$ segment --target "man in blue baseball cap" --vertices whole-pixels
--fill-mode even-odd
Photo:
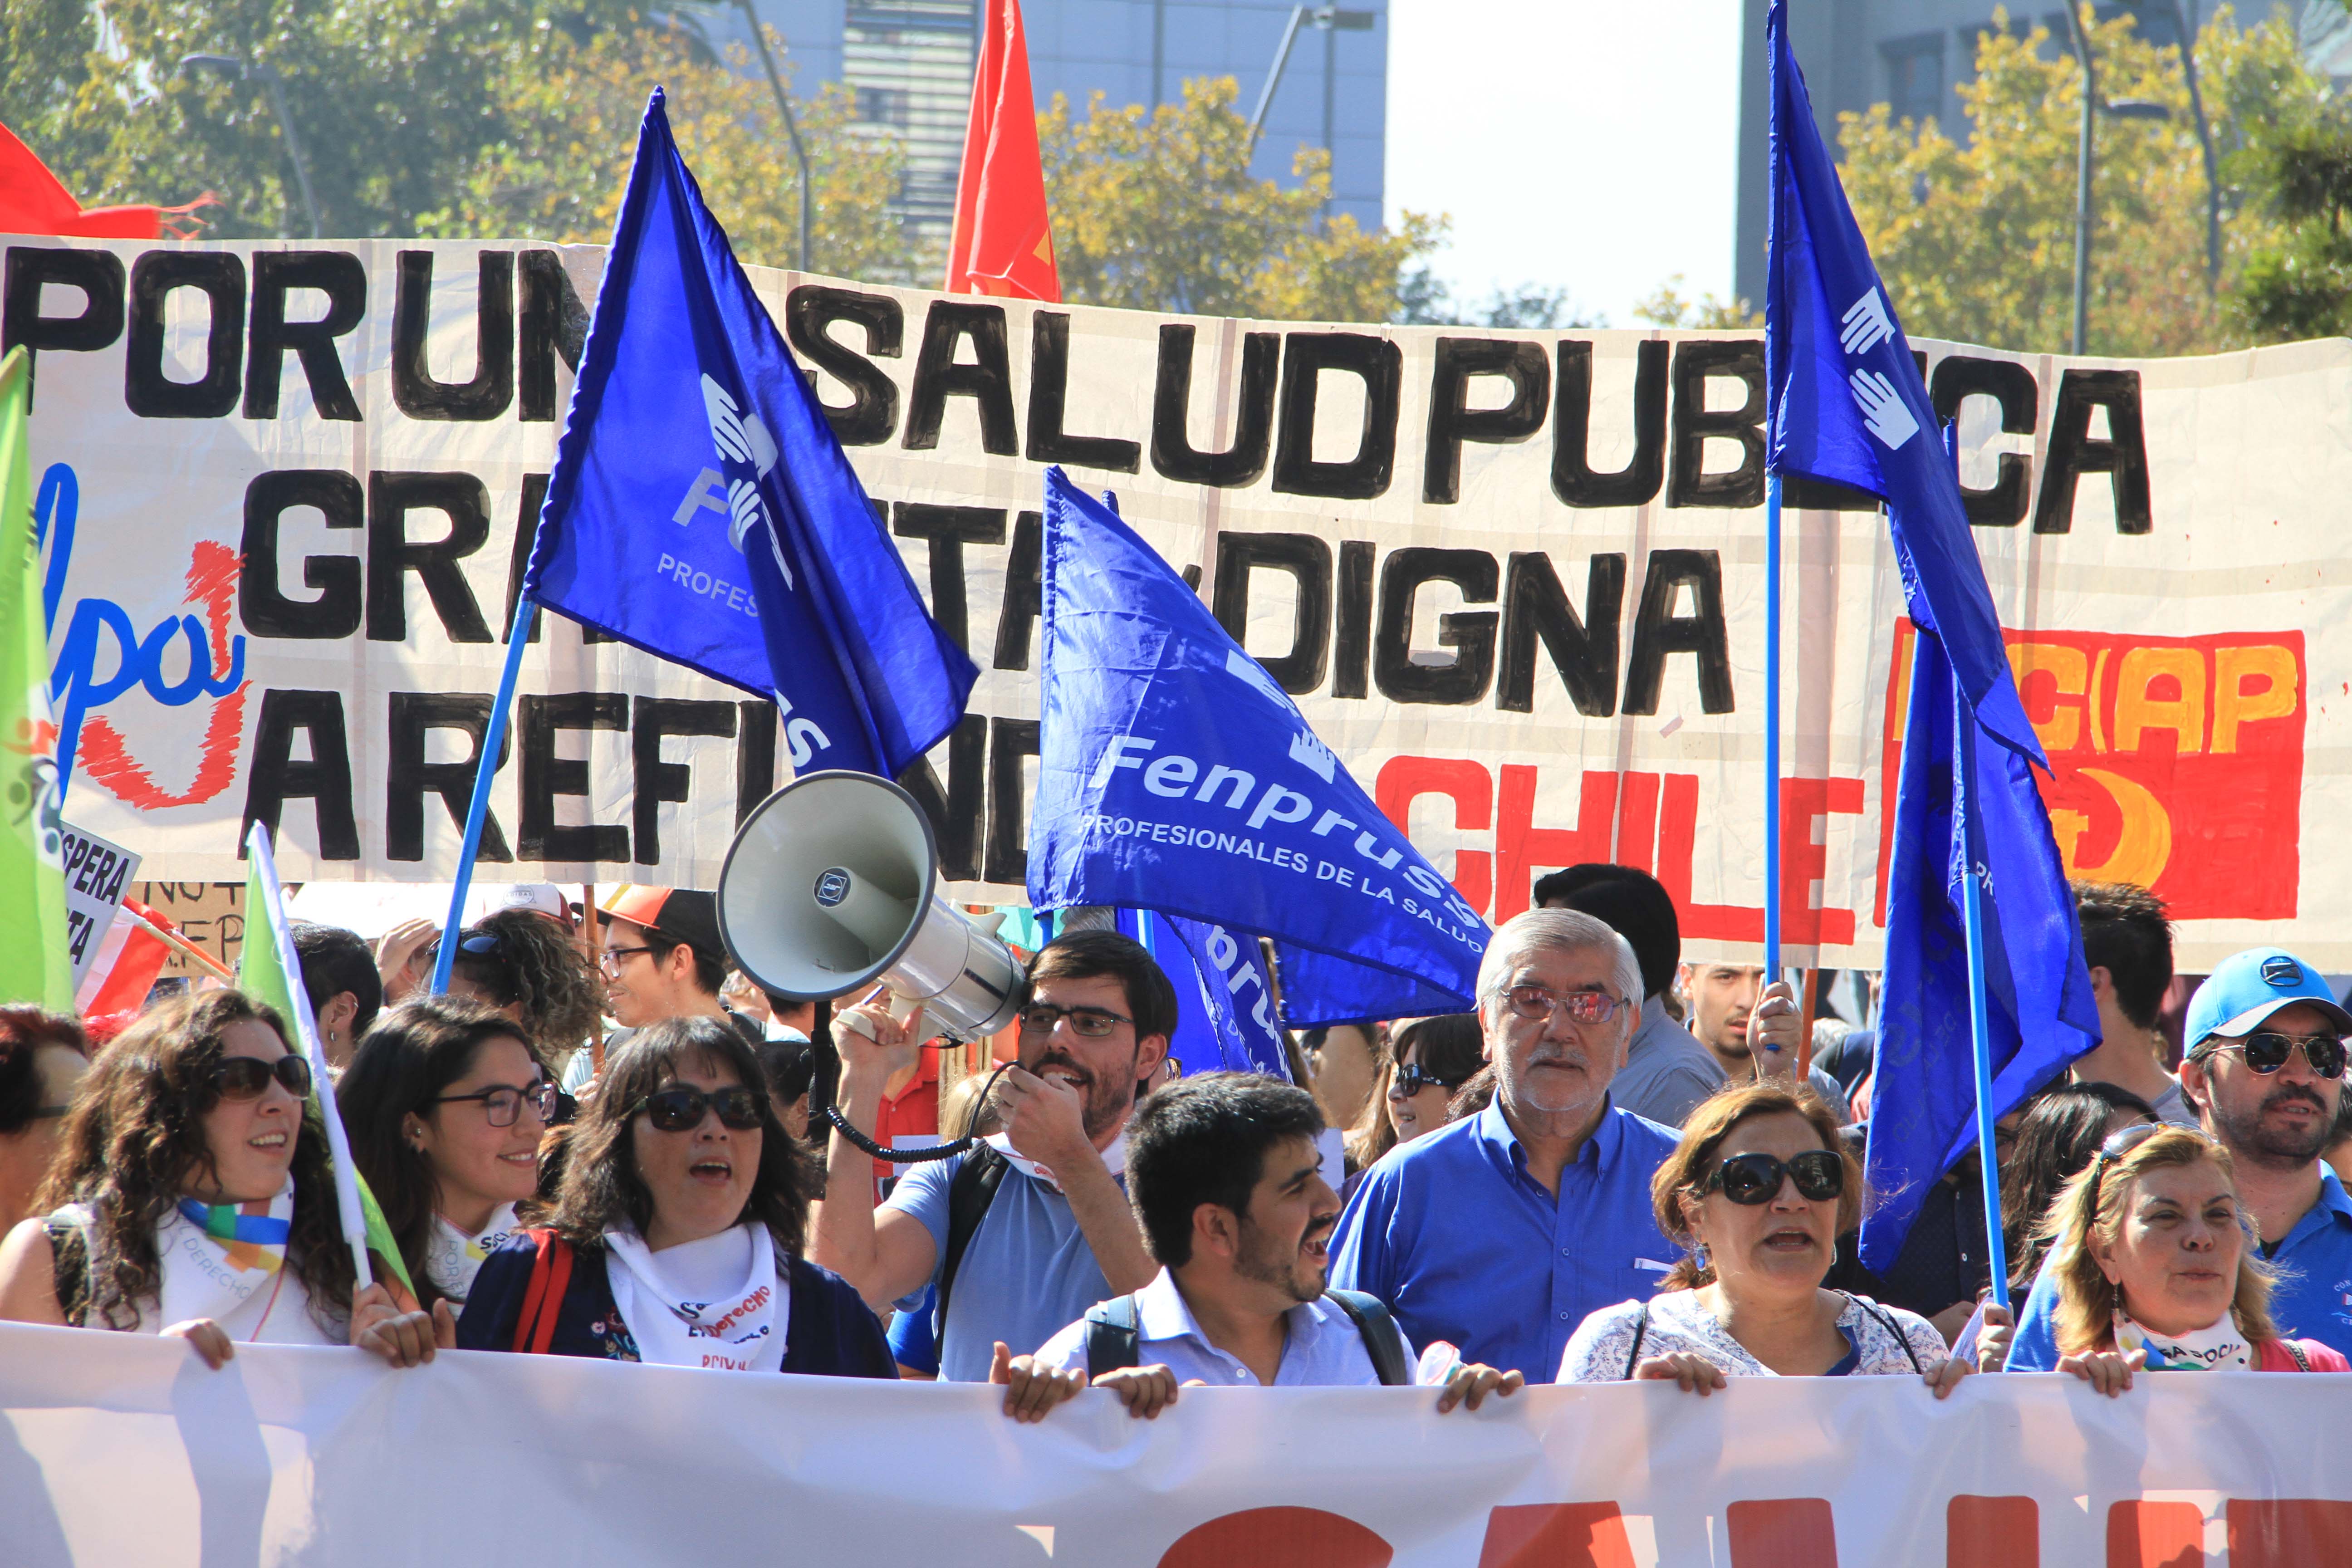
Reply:
[[[2192,997],[2187,1015],[2180,1084],[2207,1133],[2231,1152],[2241,1209],[2259,1230],[2262,1255],[2281,1270],[2270,1309],[2282,1334],[2315,1340],[2340,1351],[2352,1349],[2352,1202],[2336,1175],[2318,1158],[2334,1125],[2347,1066],[2346,1035],[2352,1034],[2352,1018],[2314,967],[2274,947],[2239,952],[2221,963]],[[2045,1269],[2028,1300],[2007,1364],[2010,1371],[2053,1370],[2059,1361],[2051,1321],[2056,1296]]]

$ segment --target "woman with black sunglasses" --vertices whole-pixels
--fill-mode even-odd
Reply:
[[[336,1089],[355,1163],[375,1195],[425,1306],[443,1299],[462,1310],[484,1258],[519,1226],[517,1209],[538,1194],[540,1142],[556,1112],[560,1094],[516,1022],[479,1004],[446,996],[413,1001],[381,1013],[362,1038]]]
[[[1652,1186],[1660,1231],[1687,1250],[1652,1299],[1602,1310],[1585,1319],[1567,1345],[1559,1383],[1664,1379],[1703,1394],[1722,1387],[1727,1375],[1920,1375],[1942,1399],[1971,1368],[1950,1356],[1937,1330],[1916,1314],[1823,1287],[1839,1236],[1856,1222],[1862,1192],[1861,1171],[1841,1138],[1834,1113],[1807,1089],[1759,1082],[1725,1088],[1691,1113],[1674,1153],[1659,1166]]]
[[[150,1011],[101,1053],[78,1091],[63,1129],[61,1155],[37,1201],[45,1216],[22,1222],[0,1246],[0,1319],[184,1337],[212,1367],[229,1360],[238,1342],[364,1346],[399,1366],[428,1360],[455,1330],[449,1317],[406,1310],[381,1282],[355,1292],[352,1257],[341,1236],[326,1137],[317,1119],[304,1115],[312,1082],[305,1059],[289,1050],[279,1016],[237,991],[220,991],[173,999]]]
[[[879,1324],[848,1284],[803,1258],[809,1205],[820,1184],[814,1155],[778,1124],[758,1061],[742,1037],[725,1019],[696,1016],[646,1026],[608,1060],[598,1094],[569,1135],[563,1175],[548,1226],[520,1232],[484,1263],[459,1323],[457,1343],[467,1348],[572,1355],[708,1369],[895,1378],[898,1374]]]

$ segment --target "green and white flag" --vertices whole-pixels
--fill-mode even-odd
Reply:
[[[0,1002],[34,1004],[57,1012],[72,1013],[74,997],[62,857],[61,784],[56,763],[58,731],[47,698],[50,668],[38,548],[33,528],[27,417],[31,376],[29,353],[20,345],[0,359],[0,806],[5,806],[5,830],[0,832]]]

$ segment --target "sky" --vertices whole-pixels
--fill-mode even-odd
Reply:
[[[1731,292],[1740,0],[1391,0],[1385,203],[1391,225],[1404,210],[1452,216],[1451,243],[1433,262],[1461,304],[1475,307],[1498,286],[1567,287],[1576,311],[1629,326],[1633,304],[1680,272],[1685,294]]]

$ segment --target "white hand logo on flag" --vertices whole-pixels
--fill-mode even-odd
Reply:
[[[1864,367],[1851,372],[1849,385],[1861,409],[1867,429],[1890,450],[1897,449],[1918,433],[1918,425],[1894,385],[1885,375]]]
[[[743,540],[752,524],[765,521],[764,507],[758,491],[758,481],[774,468],[779,448],[756,415],[745,416],[732,396],[709,374],[701,376],[701,389],[713,442],[722,460],[751,467],[754,477],[732,476],[728,486],[730,543],[740,552]],[[792,574],[785,571],[788,585]]]
[[[1894,329],[1880,291],[1874,287],[1851,306],[1842,319],[1842,348],[1849,356],[1862,354],[1893,337]]]

